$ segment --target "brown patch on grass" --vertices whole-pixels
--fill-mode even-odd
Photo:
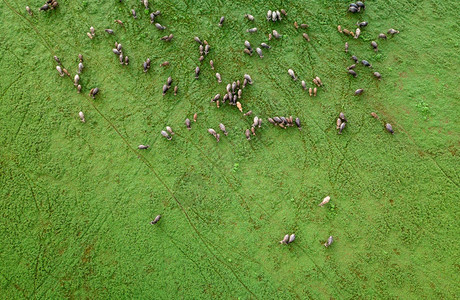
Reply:
[[[451,156],[456,156],[457,154],[458,148],[453,145],[451,145],[448,147],[448,151],[453,155]]]
[[[85,248],[81,261],[82,260],[83,263],[86,263],[90,261],[91,259],[91,253],[94,248],[95,247],[91,244],[89,245]]]

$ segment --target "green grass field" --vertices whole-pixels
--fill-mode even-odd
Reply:
[[[349,1],[176,0],[150,1],[150,12],[161,10],[156,20],[168,28],[162,33],[155,28],[139,0],[60,1],[58,9],[39,13],[38,9],[46,0],[0,0],[0,24],[0,298],[175,299],[456,299],[459,294],[459,201],[460,166],[459,85],[460,51],[459,0],[366,1],[366,11],[356,14],[347,13]],[[244,111],[253,110],[253,115],[245,117],[235,106],[209,104],[215,93],[225,94],[226,83],[242,78],[247,72],[255,82],[245,88],[241,101]],[[275,28],[283,38],[268,42],[273,48],[264,51],[264,58],[243,54],[245,39],[256,47]],[[267,117],[291,115],[302,119],[302,132],[293,127],[284,130],[267,123]],[[347,74],[346,67],[352,64],[351,55],[370,61],[374,69],[357,66],[357,79]],[[369,21],[358,40],[339,33],[336,25],[355,31],[357,21]],[[324,85],[313,98],[300,88],[301,79],[313,88],[313,77],[320,76]],[[79,53],[83,54],[85,68],[81,75],[82,94],[77,93],[72,81],[77,69]],[[218,143],[206,130],[223,122],[230,133]],[[195,35],[209,42],[212,50],[201,65]],[[112,51],[115,41],[121,43],[131,65],[121,66]],[[249,142],[244,135],[256,114],[265,122]],[[179,87],[178,95],[161,95],[162,87],[169,75]],[[266,12],[283,8],[289,13],[281,22],[266,22]],[[349,121],[342,135],[338,136],[335,123],[339,112],[344,111]],[[53,55],[57,55],[72,77],[59,77]],[[378,41],[377,35],[391,28],[400,29],[400,34]],[[170,142],[159,133],[169,124],[177,133]],[[279,242],[287,232],[298,236],[292,244],[280,246]],[[198,119],[189,132],[183,122],[198,112]],[[152,61],[150,70],[144,74],[141,64],[148,56]],[[96,85],[101,90],[94,101],[87,93]],[[393,124],[394,136],[385,131],[383,121]],[[295,83],[286,72],[291,67],[300,79]],[[327,249],[322,245],[331,234],[336,241]],[[308,29],[294,29],[293,22],[310,24]],[[162,35],[174,33],[172,42],[159,41]],[[332,196],[329,205],[317,206],[326,195]],[[86,34],[93,25],[97,34],[91,41]],[[377,54],[369,45],[373,39],[380,43]],[[161,213],[161,221],[153,226],[148,223]],[[246,12],[255,16],[254,23],[243,18]],[[359,98],[353,94],[358,87],[366,90]],[[80,122],[78,111],[84,111],[87,123]],[[200,78],[195,81],[194,68],[200,65]],[[217,27],[220,16],[226,16],[224,27]],[[380,82],[371,75],[374,71],[383,74]],[[245,32],[250,27],[259,27],[255,35]],[[137,150],[139,143],[152,146],[147,150]],[[35,14],[29,17],[24,6],[29,5]],[[214,72],[221,73],[223,82],[218,84]],[[301,33],[307,32],[312,42],[305,41]],[[105,34],[105,28],[113,28],[115,35]],[[133,7],[137,12],[137,20],[129,13]],[[124,21],[124,27],[114,23],[115,18]],[[349,53],[344,52],[344,42],[349,42]],[[213,71],[208,64],[211,58],[217,71]],[[380,120],[373,119],[371,112],[378,113]],[[158,66],[167,59],[169,67]]]

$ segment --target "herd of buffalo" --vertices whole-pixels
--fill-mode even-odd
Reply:
[[[226,103],[237,108],[245,116],[251,115],[252,111],[244,112],[242,103],[243,91],[247,85],[253,85],[253,80],[249,74],[244,74],[243,78],[229,82],[223,95],[217,94],[210,100],[219,108]],[[267,118],[269,123],[285,129],[295,124],[300,131],[302,129],[300,118],[274,116]],[[212,48],[206,40],[202,40],[198,37],[194,37],[194,41],[198,44],[199,56],[198,61],[203,69],[203,63]],[[362,21],[357,23],[354,31],[344,28],[339,24],[337,28],[339,32],[355,39],[359,38],[362,31],[368,26],[368,22]],[[264,58],[263,51],[269,51],[272,46],[267,44],[272,38],[279,39],[283,37],[278,31],[274,30],[268,34],[267,43],[263,42],[259,46],[255,47],[255,51],[260,58]],[[360,60],[353,54],[350,58],[355,62],[346,68],[346,72],[354,77],[358,76],[356,70],[358,63],[366,68],[373,69],[372,65],[367,60]],[[266,16],[267,22],[281,22],[287,15],[286,9],[268,10]],[[319,88],[323,86],[322,80],[317,76],[311,80],[315,87],[307,87],[306,80],[301,80],[301,87],[312,96],[316,96]],[[112,51],[118,58],[120,64],[125,66],[129,65],[129,57],[123,53],[123,47],[120,43],[116,43]],[[83,89],[79,82],[84,68],[82,54],[78,58],[78,64],[76,74],[73,79],[78,94]],[[262,126],[262,119],[255,115],[253,125],[244,131],[247,140],[251,140],[251,135],[256,135],[256,130]],[[158,22],[161,11],[150,12],[150,22],[161,32],[168,28]],[[342,134],[348,121],[344,113],[340,112],[336,124],[337,134]],[[348,5],[348,12],[353,14],[363,12],[366,7],[363,2],[358,1]],[[65,68],[58,57],[53,56],[57,64],[56,69],[60,76],[72,76]],[[53,10],[59,6],[56,0],[49,0],[38,10],[43,11]],[[252,56],[254,51],[253,46],[247,39],[244,43],[243,52],[248,55]],[[172,86],[173,78],[169,76],[162,89],[162,96],[166,95]],[[174,133],[169,125],[160,134],[168,140],[172,140]],[[292,243],[295,239],[295,234],[286,234],[280,243],[286,245]],[[215,129],[209,127],[208,131],[219,143],[221,136]],[[149,72],[151,61],[148,57],[142,64],[143,72]],[[99,92],[99,87],[90,88],[89,96],[94,99]],[[299,80],[294,70],[288,68],[287,73],[294,81]],[[293,25],[297,30],[310,28],[307,24],[298,24],[296,20]],[[226,137],[229,132],[224,124],[220,123],[218,128]],[[96,31],[92,26],[86,35],[92,40],[96,35]],[[389,133],[395,134],[391,124],[383,122],[385,128]],[[174,38],[173,34],[162,36],[161,41],[169,42]],[[249,22],[253,22],[255,17],[249,13],[242,16]],[[249,34],[255,34],[259,32],[255,26],[245,30]],[[323,245],[328,248],[334,241],[331,235]],[[373,40],[370,44],[370,49],[378,51],[378,44]],[[198,65],[194,71],[195,78],[199,79],[201,69]],[[392,28],[386,32],[390,37],[400,32]],[[81,110],[78,114],[81,122],[86,122],[85,114]],[[324,206],[331,200],[328,195],[318,206]],[[354,94],[358,96],[364,94],[364,88],[356,89]],[[371,73],[377,80],[381,80],[382,75],[376,71]],[[307,33],[303,31],[302,35],[308,43],[312,40]],[[145,9],[149,10],[148,0],[140,0]],[[224,26],[225,18],[223,15],[219,20],[217,26]],[[191,130],[191,121],[187,118],[185,122],[186,129]],[[218,83],[222,83],[222,77],[220,73],[215,73]],[[114,29],[107,28],[103,30],[107,34],[114,34]],[[388,36],[384,33],[380,33],[377,38],[386,40]],[[158,215],[150,224],[157,224],[162,216]],[[114,23],[118,26],[124,26],[123,21],[115,19]],[[148,149],[149,145],[138,145],[138,149]],[[212,70],[215,70],[213,60],[209,60],[209,64]],[[345,52],[349,53],[349,43],[345,42]],[[136,19],[137,15],[135,10],[131,9],[132,17]],[[32,10],[27,6],[26,11],[33,17]],[[371,112],[372,117],[379,120],[378,114]],[[159,67],[164,67],[170,64],[166,60]],[[174,85],[174,96],[178,91],[178,85]],[[197,112],[193,117],[193,121],[197,122]]]

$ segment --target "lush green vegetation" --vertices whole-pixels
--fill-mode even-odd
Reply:
[[[43,1],[1,0],[0,5],[0,213],[0,298],[178,298],[305,299],[408,298],[453,299],[459,292],[459,126],[456,121],[459,114],[459,2],[454,0],[399,1],[387,0],[367,1],[365,13],[347,14],[348,1],[230,1],[208,0],[150,1],[150,11],[162,10],[157,20],[168,28],[162,33],[155,28],[138,0],[61,1],[58,10],[39,13]],[[223,105],[218,109],[208,101],[217,93],[224,93],[226,84],[248,73],[255,83],[245,88],[241,105],[255,114],[245,118],[234,106]],[[54,54],[74,76],[81,52],[85,67],[81,75],[82,93],[78,95],[70,78],[57,75]],[[267,40],[267,33],[275,28],[283,38],[271,41],[263,59],[243,53],[245,39],[256,45]],[[266,117],[294,115],[302,120],[303,130],[277,128],[267,122]],[[212,48],[202,65],[199,81],[193,77],[199,54],[194,35],[208,41]],[[345,73],[353,54],[372,63],[373,70],[358,66],[356,79]],[[357,40],[339,33],[336,25],[353,30],[358,19],[370,22]],[[299,85],[304,79],[310,87],[313,76],[320,76],[324,85],[312,99]],[[250,126],[254,115],[264,118],[264,125],[249,142],[242,133]],[[111,51],[116,40],[122,43],[131,65],[122,67]],[[369,43],[391,27],[402,33],[379,43],[379,52],[374,52]],[[217,129],[222,121],[230,132],[219,144],[205,131],[211,127]],[[266,10],[283,8],[289,15],[280,22],[266,22]],[[161,96],[161,88],[169,75],[179,87],[178,95]],[[350,121],[341,136],[337,134],[334,121],[342,110]],[[160,133],[168,124],[177,132],[172,141],[165,140]],[[287,233],[296,233],[297,239],[290,246],[277,243]],[[184,120],[198,113],[198,120],[186,131]],[[153,61],[149,73],[142,72],[142,62],[148,57]],[[97,86],[101,90],[94,101],[87,95],[90,89]],[[287,73],[289,67],[301,78],[294,83]],[[294,29],[293,22],[310,24],[310,29]],[[393,124],[394,136],[385,131],[383,121]],[[322,244],[332,234],[336,241],[327,249]],[[148,224],[158,213],[164,216],[156,226]],[[332,196],[329,205],[317,207],[326,195]],[[171,43],[158,40],[161,36],[174,33]],[[92,41],[86,35],[92,25],[97,31]],[[254,24],[243,18],[245,12],[256,16]],[[357,87],[366,89],[362,97],[353,96]],[[221,15],[227,18],[222,28],[216,26]],[[256,26],[260,31],[249,35],[245,29]],[[85,112],[86,124],[79,121],[78,112]],[[138,144],[150,144],[149,150],[137,150]],[[373,78],[372,71],[380,71],[383,80]],[[301,33],[308,32],[312,42],[305,42]],[[222,74],[223,83],[217,84],[215,72]],[[29,17],[24,6],[29,5],[35,14]],[[208,60],[213,59],[217,71],[210,70]],[[131,18],[131,8],[136,8],[138,19]],[[113,28],[115,35],[103,33],[104,28]],[[350,42],[349,54],[344,52],[344,42]],[[114,23],[114,19],[124,20],[124,28]],[[167,68],[158,66],[167,59],[171,64]],[[370,112],[379,114],[381,121],[371,117]]]

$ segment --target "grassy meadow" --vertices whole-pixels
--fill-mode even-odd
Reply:
[[[458,20],[459,0],[366,1],[366,11],[355,14],[346,13],[350,1],[177,0],[151,1],[147,12],[139,0],[108,0],[82,1],[60,0],[57,10],[38,12],[45,0],[0,0],[0,299],[127,299],[456,299],[460,293],[459,272],[460,125],[455,121],[459,114],[460,25]],[[249,73],[255,84],[245,87],[241,101],[244,111],[253,110],[252,116],[243,116],[234,105],[209,103],[216,93],[224,95],[226,85]],[[269,123],[267,117],[292,115],[302,120],[302,131],[292,126],[284,130]],[[255,48],[263,41],[271,45],[262,58],[243,54],[245,39]],[[358,40],[337,32],[337,24],[354,31],[357,21],[369,21]],[[85,67],[81,75],[82,94],[77,93],[72,81],[78,66],[78,54],[83,54]],[[112,51],[115,42],[121,42],[131,64],[122,67]],[[358,65],[354,79],[345,68],[353,63],[351,54],[371,62],[373,69]],[[208,41],[212,49],[201,64],[194,35]],[[312,98],[299,86],[302,79],[312,88],[315,75],[325,83]],[[229,133],[218,142],[206,131],[224,122]],[[265,120],[249,142],[244,134],[256,115]],[[267,22],[265,12],[284,8],[288,14],[279,22]],[[349,120],[341,136],[336,133],[336,118],[343,111]],[[177,97],[170,91],[162,97],[162,87],[170,75],[178,89]],[[57,55],[72,77],[59,77],[53,55]],[[168,28],[160,32],[149,22],[149,12],[162,11],[155,20]],[[378,34],[394,27],[401,32],[385,40],[377,39]],[[278,244],[285,234],[296,233],[296,240],[287,246]],[[176,133],[170,142],[159,133],[170,125]],[[183,123],[195,113],[199,116],[189,132]],[[268,33],[275,29],[283,38],[268,41]],[[141,63],[150,57],[151,69],[144,74]],[[88,96],[90,88],[101,89],[95,100]],[[322,245],[331,234],[335,241],[328,249]],[[293,22],[309,24],[309,29],[295,29]],[[154,227],[148,223],[160,213],[163,217]],[[391,123],[396,134],[386,132],[383,123]],[[293,69],[300,80],[293,81],[286,70]],[[92,40],[86,34],[92,25],[97,33]],[[328,194],[332,200],[323,207],[317,206]],[[160,37],[173,33],[172,42],[160,41]],[[375,53],[369,43],[376,40],[380,50]],[[199,79],[195,80],[195,66],[202,68]],[[374,71],[382,73],[381,82],[371,75]],[[79,121],[79,110],[85,113],[86,123]],[[247,21],[243,14],[253,14],[255,22]],[[365,90],[361,97],[353,94],[358,87]],[[148,150],[137,150],[139,144],[151,145]],[[216,26],[221,16],[226,17],[223,27]],[[246,33],[246,29],[257,26],[258,33]],[[222,74],[222,84],[216,81],[215,72]],[[33,10],[33,17],[26,13],[26,4]],[[114,30],[113,36],[103,32],[107,27]],[[113,22],[116,18],[125,22],[123,27]],[[301,36],[305,31],[312,41],[308,42]],[[130,9],[136,9],[137,19],[132,18]],[[349,42],[349,53],[344,52],[344,43]],[[164,60],[171,65],[159,67]],[[213,59],[215,71],[208,64]]]

